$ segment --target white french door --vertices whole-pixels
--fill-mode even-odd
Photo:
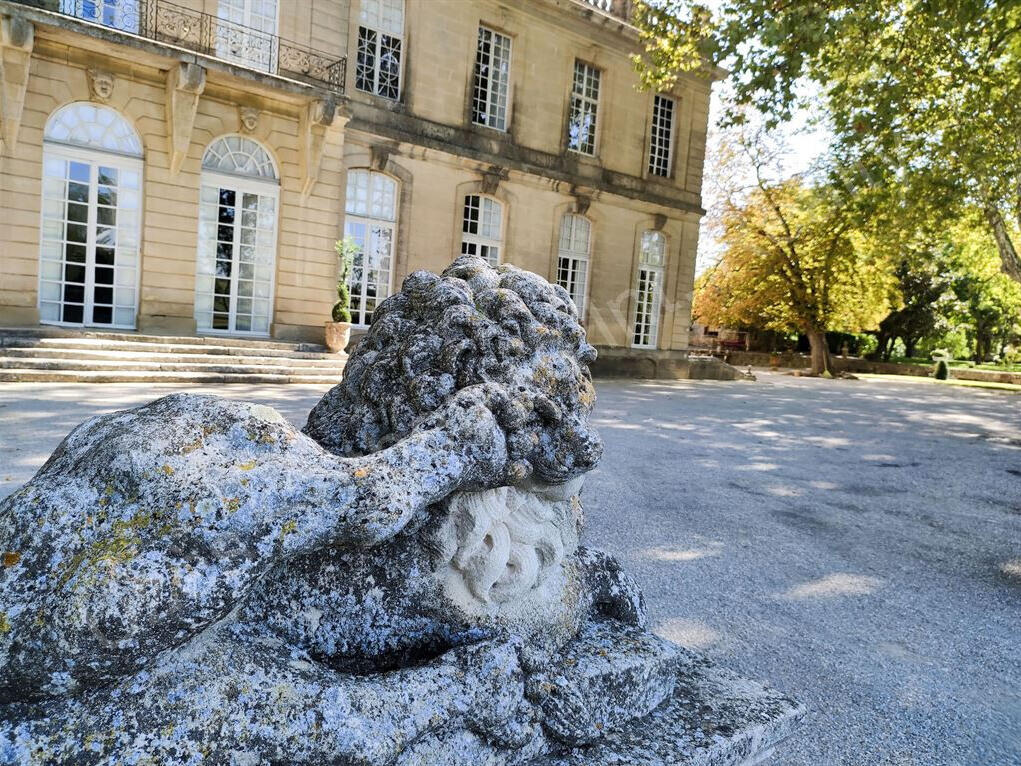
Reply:
[[[275,70],[276,40],[278,25],[278,9],[277,0],[218,0],[218,18],[229,23],[216,26],[216,48],[218,56],[242,65],[268,72]]]
[[[276,255],[278,187],[274,184],[205,172],[202,178],[196,284],[195,315],[199,331],[215,333],[268,335],[272,318],[273,287]]]
[[[142,166],[141,160],[85,149],[48,145],[44,153],[39,302],[40,319],[43,323],[73,326],[93,326],[134,329],[137,310]]]
[[[367,325],[377,305],[389,295],[392,265],[395,225],[391,222],[360,218],[348,215],[345,220],[345,238],[350,238],[358,248],[354,258],[349,279],[352,321],[356,325]]]

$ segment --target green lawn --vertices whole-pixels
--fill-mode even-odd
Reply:
[[[959,361],[953,361],[949,363],[951,368],[964,368],[984,370],[1000,372],[1021,372],[1021,364],[1003,364],[999,365],[990,363],[977,364]]]
[[[986,389],[1016,394],[1021,394],[1021,385],[982,381],[962,380],[957,379],[939,380],[933,378],[907,375],[877,374],[855,373],[856,377],[868,380],[878,380],[938,385],[945,385]]]
[[[976,363],[966,360],[951,360],[948,363],[951,368],[964,369],[973,369],[998,372],[1021,372],[1021,364],[1008,364]],[[888,362],[904,364],[910,364],[930,368],[934,368],[936,362],[930,359],[913,357],[892,356]]]

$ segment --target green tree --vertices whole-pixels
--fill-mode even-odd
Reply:
[[[959,302],[956,318],[957,326],[965,332],[971,346],[972,357],[977,362],[989,361],[993,356],[1002,356],[1007,345],[1017,340],[1021,329],[1021,285],[1006,277],[998,268],[998,254],[989,234],[975,225],[978,214],[959,223],[950,233],[954,246],[952,261],[954,271],[952,286]]]
[[[937,257],[925,259],[914,256],[908,256],[901,259],[894,268],[897,289],[896,306],[879,324],[877,334],[877,347],[874,357],[889,361],[895,340],[900,339],[904,344],[906,356],[914,358],[919,341],[945,331],[956,302],[951,287],[952,279],[943,269],[941,260]]]
[[[874,258],[870,249],[856,247],[852,233],[853,220],[847,204],[830,186],[810,186],[794,178],[774,183],[760,182],[741,202],[726,202],[719,224],[724,251],[718,263],[703,274],[697,282],[693,314],[705,324],[746,327],[805,334],[810,342],[812,374],[832,372],[825,332],[834,330],[855,331],[873,328],[886,311],[891,278],[885,260]]]
[[[681,71],[693,71],[704,65],[691,52],[697,51],[732,68],[736,107],[750,104],[775,123],[786,121],[798,105],[807,80],[820,88],[836,138],[842,167],[856,169],[855,185],[910,187],[914,200],[939,205],[948,198],[978,207],[995,242],[1003,272],[1021,283],[1021,258],[1018,253],[1021,224],[1021,36],[1021,5],[1013,0],[834,0],[822,1],[724,0],[715,18],[709,19],[702,6],[677,0],[636,0],[635,20],[645,45],[635,64],[646,87],[663,88]]]

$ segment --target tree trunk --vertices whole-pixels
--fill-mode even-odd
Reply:
[[[992,231],[1001,259],[1001,269],[1008,276],[1017,282],[1021,282],[1021,261],[999,209],[996,205],[990,204],[985,209],[985,214]]]
[[[876,335],[877,339],[877,344],[875,350],[867,356],[870,360],[879,361],[884,360],[885,352],[887,344],[887,334],[881,330],[879,330]]]
[[[905,356],[909,358],[915,358],[915,352],[917,343],[917,339],[913,338],[905,337],[903,338],[905,345]]]
[[[832,373],[832,366],[829,352],[824,330],[813,329],[806,333],[810,344],[811,362],[811,369],[810,371],[812,375],[821,375],[825,373]]]

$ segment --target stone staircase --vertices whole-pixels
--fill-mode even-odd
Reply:
[[[297,383],[330,384],[339,382],[347,356],[342,353],[332,353],[321,345],[220,337],[186,337],[143,335],[132,333],[73,331],[45,328],[0,328],[0,382],[72,382],[95,383],[133,382],[213,383]]]

